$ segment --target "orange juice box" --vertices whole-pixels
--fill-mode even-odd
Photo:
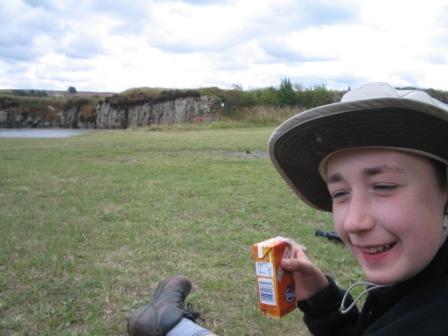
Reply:
[[[291,253],[291,250],[294,243],[292,240],[280,236],[257,243],[252,246],[252,251],[255,262],[255,268],[256,272],[260,311],[270,317],[279,318],[294,310],[296,306],[296,302],[294,294],[294,280],[291,274],[285,273],[280,266],[281,259]]]

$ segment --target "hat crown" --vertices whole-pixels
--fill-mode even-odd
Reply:
[[[396,89],[386,83],[376,82],[374,83],[369,83],[352,90],[343,95],[341,102],[348,102],[364,100],[389,98],[408,99],[428,104],[448,111],[448,105],[440,101],[433,98],[425,92],[420,90],[414,90]]]

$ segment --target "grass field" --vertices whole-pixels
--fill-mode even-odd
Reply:
[[[307,246],[310,257],[325,271],[336,277],[341,285],[346,285],[360,278],[361,274],[342,246],[314,236],[315,228],[331,230],[331,220],[328,215],[315,212],[299,202],[276,172],[264,153],[272,127],[249,128],[151,131],[147,130],[95,131],[82,136],[64,139],[0,139],[0,335],[126,335],[126,315],[148,301],[157,282],[169,275],[181,273],[193,279],[196,289],[188,299],[204,318],[200,323],[221,335],[307,335],[298,310],[279,320],[268,319],[258,312],[254,268],[249,248],[253,243],[278,235],[288,236]]]

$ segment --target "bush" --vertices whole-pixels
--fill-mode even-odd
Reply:
[[[313,90],[313,93],[311,101],[311,107],[314,107],[332,103],[334,100],[333,94],[329,91],[328,91],[324,85],[320,85],[322,86],[315,86]]]
[[[16,98],[4,96],[2,97],[0,97],[0,109],[6,109],[10,108],[17,107],[20,105],[20,100]]]
[[[42,90],[13,90],[10,92],[14,95],[19,96],[38,97],[44,97],[48,96],[47,92]]]
[[[254,90],[253,93],[255,94],[256,98],[256,105],[258,106],[262,105],[263,106],[277,106],[279,105],[278,98],[278,92],[275,88],[271,87],[266,88]]]
[[[154,104],[160,103],[181,98],[200,97],[202,93],[198,90],[188,90],[162,89],[154,88],[156,89],[146,88],[138,88],[134,89],[127,90],[119,94],[116,94],[110,97],[105,97],[105,102],[110,104],[113,108],[127,108],[147,103]]]

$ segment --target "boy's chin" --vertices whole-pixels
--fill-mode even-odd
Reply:
[[[376,285],[392,285],[397,283],[402,282],[412,277],[412,275],[398,274],[391,274],[390,269],[389,271],[381,272],[364,272],[365,276],[365,278],[367,281]]]
[[[385,271],[387,270],[381,271],[368,271],[364,270],[364,274],[366,281],[376,285],[390,285],[399,282],[400,276],[397,274],[391,274],[391,270]]]

